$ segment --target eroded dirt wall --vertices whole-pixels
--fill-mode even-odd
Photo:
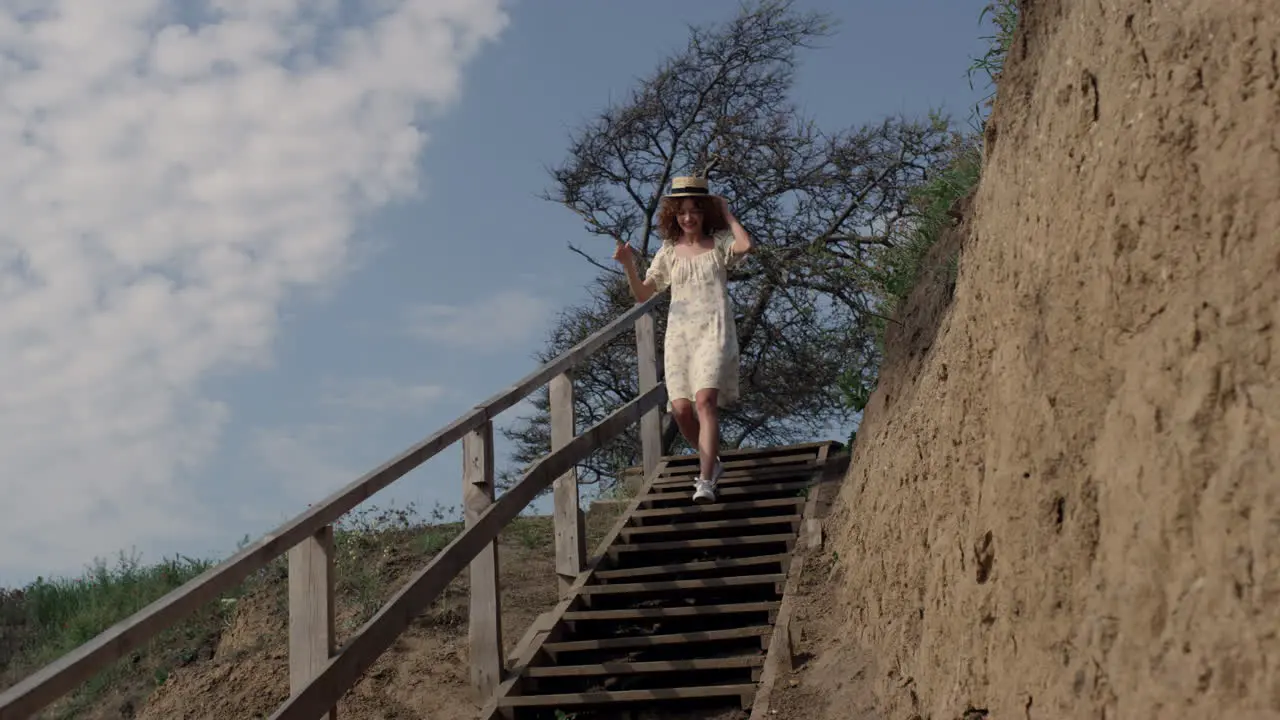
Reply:
[[[827,525],[837,562],[829,590],[836,627],[804,683],[832,719],[850,717],[854,691],[867,693],[860,708],[887,718],[997,718],[1280,718],[1280,62],[1280,4],[1273,0],[1027,1],[994,110],[982,185],[970,208],[954,300],[934,333],[911,325],[931,313],[920,307],[889,340],[889,364],[862,429],[838,510]]]

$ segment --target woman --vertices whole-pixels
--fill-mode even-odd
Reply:
[[[672,295],[664,342],[664,371],[669,400],[668,405],[683,436],[699,452],[700,466],[693,497],[694,502],[714,502],[716,484],[723,470],[717,454],[719,446],[718,409],[737,400],[739,353],[734,317],[727,289],[727,269],[753,248],[752,238],[732,214],[723,198],[710,195],[705,179],[693,177],[673,178],[671,192],[664,196],[659,215],[658,229],[663,242],[641,281],[633,250],[628,243],[619,244],[613,257],[624,266],[632,293],[639,303],[670,286]]]

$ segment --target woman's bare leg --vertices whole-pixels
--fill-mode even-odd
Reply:
[[[695,411],[693,402],[682,398],[672,400],[672,414],[678,428],[690,447],[696,451],[699,447],[700,425],[698,417]]]
[[[710,481],[718,453],[720,442],[718,423],[718,389],[703,389],[696,392],[696,405],[697,417],[700,427],[698,446],[700,458],[700,476]]]

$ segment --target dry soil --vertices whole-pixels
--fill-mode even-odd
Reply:
[[[813,567],[800,614],[806,625],[807,666],[788,679],[777,706],[779,720],[1085,718],[1280,718],[1280,61],[1280,6],[1273,0],[1029,0],[1008,61],[988,132],[983,181],[952,244],[963,245],[955,296],[922,286],[888,341],[888,364],[857,440],[853,464],[828,527],[827,556]]]

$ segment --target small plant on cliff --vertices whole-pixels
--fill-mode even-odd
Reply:
[[[925,256],[946,230],[955,224],[950,212],[955,203],[973,190],[979,180],[981,169],[981,157],[975,139],[969,136],[957,136],[955,153],[950,163],[939,173],[913,193],[912,198],[919,216],[900,241],[880,251],[876,268],[872,275],[882,302],[878,312],[881,316],[892,317],[914,288],[924,269]],[[883,317],[877,319],[881,340],[886,322]]]
[[[971,89],[973,88],[973,74],[980,72],[986,75],[988,84],[993,90],[983,99],[982,107],[989,110],[994,100],[994,87],[998,85],[1001,73],[1017,26],[1019,15],[1016,0],[996,0],[985,7],[979,17],[979,23],[989,16],[995,28],[994,34],[981,37],[988,43],[987,51],[982,57],[974,59],[968,71],[968,75]]]
[[[978,137],[957,134],[954,139],[953,150],[942,171],[925,180],[910,196],[918,213],[916,221],[908,229],[903,240],[883,249],[877,259],[877,271],[873,274],[881,302],[879,315],[891,317],[920,278],[923,260],[928,251],[953,222],[949,212],[956,201],[970,193],[978,184],[981,173],[981,153]],[[987,5],[980,14],[980,22],[989,17],[995,33],[982,37],[989,44],[983,57],[974,59],[969,69],[970,84],[975,72],[985,72],[991,85],[997,85],[1018,21],[1017,0],[996,0]],[[944,259],[949,280],[953,280],[954,258]],[[885,322],[882,317],[878,321],[881,339]],[[985,100],[985,106],[990,107],[994,93]]]
[[[877,249],[870,273],[870,293],[875,299],[875,313],[871,316],[879,352],[866,356],[860,364],[847,368],[840,377],[838,386],[847,407],[857,413],[864,410],[878,382],[879,365],[882,360],[884,333],[888,324],[927,270],[941,270],[928,275],[943,281],[953,288],[958,274],[958,255],[940,258],[938,268],[925,268],[925,259],[930,249],[953,223],[950,212],[955,202],[969,194],[978,184],[981,173],[981,139],[976,135],[955,135],[952,151],[941,171],[925,179],[909,194],[915,213],[913,222],[900,231],[893,243]],[[978,22],[990,19],[994,32],[981,38],[989,43],[984,55],[973,60],[967,73],[972,87],[974,73],[984,72],[993,90],[983,101],[982,108],[990,109],[994,99],[994,86],[998,84],[1018,21],[1017,0],[995,0],[983,8]],[[977,114],[984,125],[986,116],[980,109]]]
[[[916,220],[902,231],[892,244],[877,249],[873,264],[868,273],[871,294],[877,299],[876,311],[871,319],[881,357],[883,352],[884,334],[891,320],[923,277],[943,278],[953,288],[959,260],[954,255],[939,259],[936,266],[927,266],[926,258],[930,250],[946,230],[955,224],[950,212],[955,203],[973,190],[980,176],[981,157],[976,138],[965,135],[955,135],[952,159],[931,179],[911,193]],[[841,378],[839,386],[846,403],[857,413],[864,409],[876,384],[879,366],[867,363],[847,369]]]

